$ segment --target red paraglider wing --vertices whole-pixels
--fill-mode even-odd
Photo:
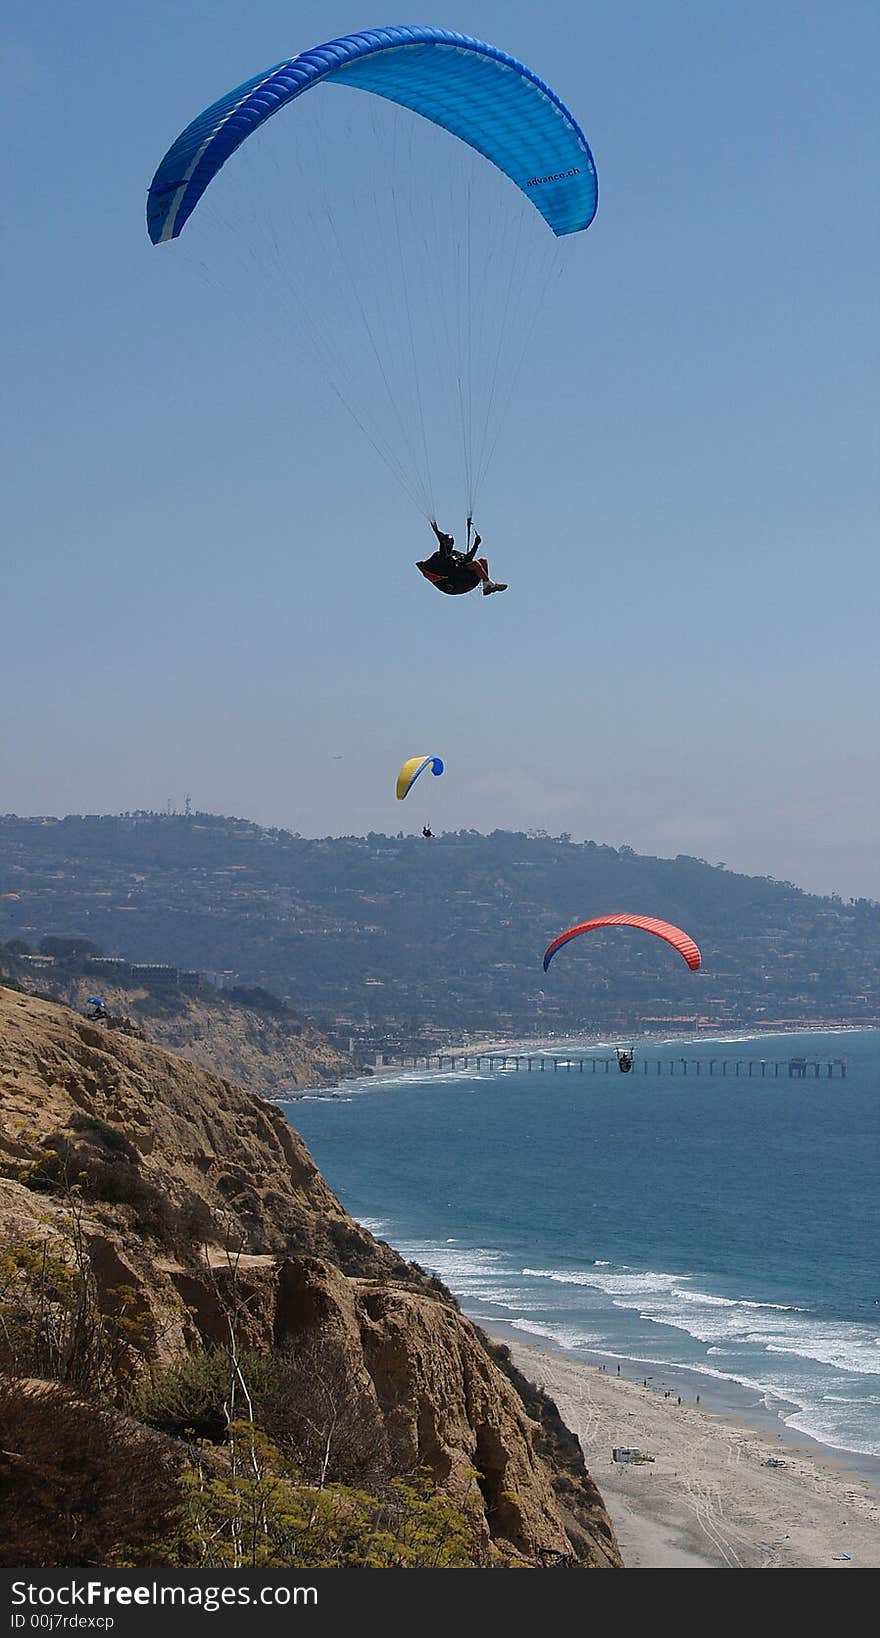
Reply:
[[[572,927],[552,941],[546,949],[543,959],[543,967],[546,972],[553,957],[560,948],[574,938],[593,929],[615,926],[629,926],[651,933],[671,944],[682,956],[691,970],[697,970],[701,964],[701,956],[698,946],[682,929],[658,919],[635,915],[622,914],[597,917]]]

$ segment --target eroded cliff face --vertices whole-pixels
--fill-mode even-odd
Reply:
[[[549,1401],[529,1386],[526,1403],[502,1351],[487,1344],[440,1285],[349,1219],[283,1115],[239,1087],[159,1048],[113,1034],[53,1004],[0,988],[0,1244],[68,1244],[79,1235],[105,1313],[121,1312],[136,1327],[143,1358],[168,1362],[185,1348],[226,1341],[232,1312],[241,1348],[310,1347],[316,1361],[342,1372],[361,1436],[402,1475],[426,1468],[468,1517],[485,1544],[524,1564],[617,1567],[621,1561],[612,1528],[578,1447]]]
[[[28,993],[39,993],[86,1013],[88,997],[98,988],[111,1015],[130,1016],[149,1041],[168,1048],[204,1068],[245,1086],[264,1097],[285,1096],[298,1089],[334,1083],[365,1070],[363,1064],[337,1048],[319,1029],[281,1010],[274,1015],[228,998],[225,994],[192,996],[181,991],[152,992],[97,980],[93,974],[71,972],[60,965],[34,971],[27,961],[6,956],[3,966]]]

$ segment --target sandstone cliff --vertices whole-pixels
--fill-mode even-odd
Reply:
[[[180,990],[156,991],[107,983],[93,974],[70,971],[70,964],[40,967],[37,973],[23,960],[6,955],[3,968],[29,993],[40,993],[86,1013],[88,997],[98,990],[112,1015],[127,1015],[143,1029],[147,1039],[176,1051],[202,1067],[248,1086],[250,1090],[267,1097],[286,1095],[298,1089],[335,1083],[347,1076],[364,1072],[361,1063],[336,1047],[319,1029],[280,1008],[274,1014],[204,990],[193,996]]]
[[[528,1565],[620,1566],[613,1530],[577,1446],[547,1399],[515,1378],[502,1351],[487,1344],[439,1284],[372,1237],[347,1215],[280,1112],[228,1081],[162,1049],[112,1032],[52,1003],[0,988],[0,1245],[74,1244],[84,1248],[103,1312],[125,1316],[125,1337],[136,1335],[140,1361],[171,1361],[186,1349],[225,1340],[233,1311],[240,1345],[265,1352],[287,1342],[337,1363],[356,1402],[359,1433],[402,1475],[426,1468],[466,1515],[487,1549]]]

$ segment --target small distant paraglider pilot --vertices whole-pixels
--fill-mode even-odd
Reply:
[[[633,1069],[634,1053],[634,1049],[617,1048],[616,1051],[619,1071],[622,1073],[628,1073]]]
[[[481,537],[474,530],[471,544],[472,519],[467,517],[467,550],[463,552],[455,550],[453,537],[442,532],[435,521],[430,522],[438,543],[438,549],[427,559],[416,563],[417,568],[440,591],[448,595],[463,595],[482,585],[483,595],[506,591],[507,583],[493,581],[490,576],[487,559],[476,555],[481,544]]]
[[[422,829],[422,836],[426,839],[432,839],[434,834],[430,826],[426,824]]]

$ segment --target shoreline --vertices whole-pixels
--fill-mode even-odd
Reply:
[[[621,1355],[610,1356],[585,1349],[574,1350],[543,1336],[493,1317],[486,1323],[485,1317],[463,1309],[473,1324],[506,1345],[558,1356],[597,1373],[607,1382],[633,1384],[667,1409],[677,1406],[699,1408],[705,1415],[730,1421],[769,1441],[782,1455],[789,1447],[848,1472],[876,1492],[880,1504],[880,1457],[831,1444],[805,1431],[789,1426],[785,1420],[786,1411],[796,1412],[795,1403],[732,1379],[709,1376],[697,1366],[658,1364]]]
[[[509,1348],[518,1368],[557,1402],[564,1421],[577,1435],[619,1535],[628,1567],[880,1567],[880,1457],[836,1446],[812,1432],[788,1425],[786,1418],[827,1426],[826,1416],[808,1416],[799,1402],[786,1397],[784,1375],[774,1391],[763,1386],[763,1372],[748,1373],[742,1382],[713,1372],[711,1360],[685,1364],[650,1359],[657,1352],[648,1339],[628,1338],[629,1355],[604,1346],[593,1352],[529,1327],[527,1312],[519,1325],[498,1314],[474,1311],[479,1281],[462,1309],[477,1327]],[[403,1078],[442,1086],[451,1072],[398,1064],[378,1067],[355,1087],[349,1080],[316,1096],[357,1096]],[[751,1042],[785,1041],[834,1034],[877,1034],[875,1025],[724,1035],[733,1052]],[[633,1444],[658,1456],[654,1464],[613,1464],[611,1447]],[[705,1050],[706,1036],[650,1038],[650,1046],[673,1051],[680,1041],[696,1041]],[[458,1051],[489,1054],[490,1044],[470,1041]],[[580,1048],[602,1051],[602,1040],[580,1038]],[[853,1426],[853,1436],[872,1444],[873,1434]],[[514,1050],[509,1040],[495,1052]],[[567,1048],[557,1041],[552,1049],[562,1054]]]
[[[565,1424],[579,1437],[589,1472],[597,1484],[617,1533],[626,1568],[880,1568],[880,1460],[834,1449],[784,1427],[768,1406],[736,1405],[734,1393],[708,1398],[716,1383],[688,1371],[689,1393],[669,1391],[670,1370],[643,1386],[644,1375],[616,1374],[554,1345],[549,1346],[494,1320],[489,1324],[469,1315],[489,1337],[508,1346],[515,1366],[555,1401]],[[634,1446],[656,1458],[649,1464],[614,1463],[613,1446]]]
[[[537,1035],[529,1037],[500,1037],[488,1034],[455,1044],[432,1047],[427,1055],[498,1054],[540,1050],[553,1051],[604,1049],[611,1051],[623,1041],[636,1047],[687,1044],[737,1044],[803,1036],[874,1033],[880,1032],[880,1023],[854,1023],[834,1022],[767,1026],[708,1025],[702,1030],[644,1032],[640,1034],[620,1032],[613,1036],[605,1032],[594,1034]],[[390,1069],[396,1066],[389,1064],[378,1068]]]

